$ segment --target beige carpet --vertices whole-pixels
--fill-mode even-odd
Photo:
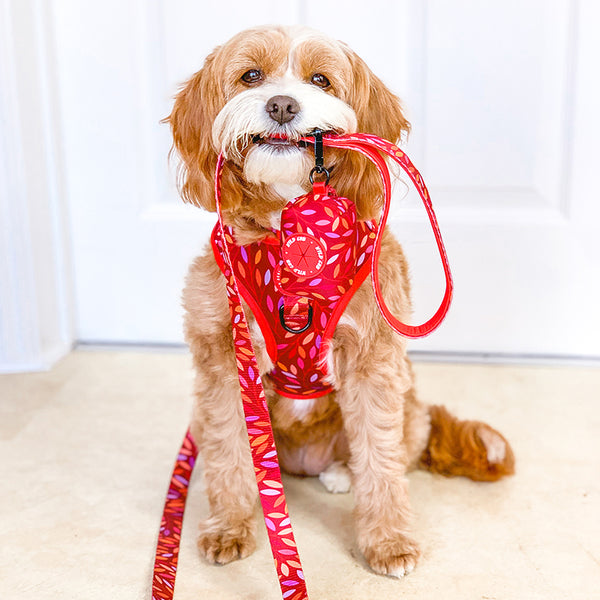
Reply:
[[[512,442],[518,461],[516,476],[498,484],[479,484],[463,479],[447,479],[419,471],[410,475],[415,535],[422,545],[423,557],[415,572],[402,581],[373,575],[355,549],[351,520],[352,495],[329,495],[315,479],[286,478],[289,505],[312,600],[397,599],[563,600],[600,598],[600,369],[514,367],[418,364],[416,369],[422,398],[444,403],[461,417],[481,418],[495,424]],[[191,381],[190,362],[185,354],[77,351],[48,373],[0,376],[0,600],[148,600],[155,539],[172,464],[189,418]],[[199,470],[193,480],[183,537],[175,600],[275,600],[280,597],[264,533],[261,527],[258,551],[248,559],[221,568],[203,564],[195,552],[195,524],[207,511]]]

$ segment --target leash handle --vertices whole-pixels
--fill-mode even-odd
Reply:
[[[339,136],[329,135],[322,138],[325,146],[358,151],[374,163],[382,179],[384,191],[384,205],[378,228],[372,259],[372,278],[374,293],[380,312],[390,327],[403,336],[410,338],[424,337],[436,329],[447,315],[452,299],[453,283],[446,251],[428,190],[421,175],[405,153],[392,143],[370,134],[357,133]],[[439,307],[433,316],[421,325],[408,325],[396,318],[390,311],[384,301],[379,280],[379,259],[383,234],[389,213],[391,201],[391,182],[388,168],[381,154],[391,157],[406,172],[419,194],[427,213],[434,235],[443,267],[445,280],[445,292]],[[309,137],[302,140],[312,143],[312,139]]]

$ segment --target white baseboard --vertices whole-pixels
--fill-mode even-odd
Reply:
[[[409,351],[409,357],[416,363],[420,362],[460,364],[483,364],[535,366],[558,366],[591,367],[600,368],[600,357],[586,356],[567,356],[535,354],[484,353],[478,352],[469,353],[459,352]],[[186,344],[155,344],[96,342],[78,342],[74,348],[78,351],[133,352],[168,353],[184,354],[190,352]]]
[[[443,352],[409,351],[410,358],[415,362],[449,363],[456,364],[486,364],[522,366],[593,367],[600,368],[600,356],[583,356],[531,354],[487,353]]]
[[[20,360],[13,360],[0,363],[0,374],[10,374],[48,371],[58,362],[73,350],[73,345],[60,343],[46,349],[37,356],[24,357]]]

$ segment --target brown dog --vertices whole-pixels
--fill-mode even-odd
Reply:
[[[295,400],[277,395],[267,376],[272,366],[263,337],[249,310],[250,325],[269,404],[281,465],[289,474],[318,475],[330,491],[348,491],[350,480],[355,494],[355,520],[359,547],[375,572],[400,577],[413,570],[419,555],[418,545],[410,538],[406,471],[419,466],[446,475],[463,475],[476,480],[494,480],[513,472],[514,457],[510,446],[498,432],[481,422],[456,420],[443,407],[423,405],[417,398],[405,340],[391,331],[379,314],[368,278],[351,300],[336,329],[326,358],[333,393],[313,400]],[[296,144],[299,138],[317,128],[338,133],[365,132],[396,142],[410,129],[399,101],[348,46],[305,28],[267,27],[244,31],[214,51],[177,96],[170,119],[175,148],[182,161],[181,193],[186,201],[214,212],[213,179],[218,152],[223,151],[229,161],[223,177],[224,220],[234,228],[236,241],[243,245],[269,236],[287,202],[307,191],[312,152]],[[199,550],[210,562],[225,563],[253,552],[257,490],[240,398],[224,278],[210,248],[191,265],[184,294],[185,330],[196,368],[195,401],[192,430],[203,458],[211,515],[200,526]],[[377,218],[383,197],[378,172],[356,153],[327,149],[327,161],[332,170],[332,184],[340,195],[356,200],[359,219]],[[383,242],[380,261],[381,288],[394,315],[406,321],[411,316],[407,267],[400,245],[388,231]]]

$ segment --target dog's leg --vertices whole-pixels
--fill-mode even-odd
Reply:
[[[391,369],[389,359],[393,357],[394,349],[390,349],[378,360],[368,361],[369,365],[367,369],[357,366],[346,371],[337,394],[337,400],[341,407],[351,456],[349,464],[352,474],[352,483],[355,499],[355,515],[358,544],[372,569],[378,573],[400,577],[413,571],[419,556],[418,546],[409,536],[409,525],[410,513],[406,472],[409,465],[409,456],[403,440],[405,394],[410,392],[412,384],[408,368],[402,374]]]
[[[255,549],[255,508],[258,495],[241,400],[229,311],[226,298],[225,282],[210,251],[195,260],[191,266],[183,296],[183,303],[186,309],[185,320],[185,334],[192,353],[195,371],[194,400],[191,429],[202,459],[203,472],[210,511],[208,518],[200,524],[199,551],[208,561],[223,564],[249,555]]]
[[[210,562],[224,564],[249,555],[255,548],[255,509],[257,493],[248,441],[235,368],[228,359],[228,367],[211,365],[210,372],[206,371],[206,362],[196,375],[195,400],[192,423],[192,433],[198,444],[203,461],[205,483],[210,509],[210,516],[200,524],[198,546],[200,553]]]
[[[257,493],[235,366],[227,359],[227,365],[210,365],[210,373],[206,372],[206,362],[196,375],[195,398],[192,425],[192,433],[197,440],[203,461],[205,483],[210,509],[210,516],[200,524],[198,546],[201,554],[210,562],[224,564],[251,554],[255,548],[255,509]]]

